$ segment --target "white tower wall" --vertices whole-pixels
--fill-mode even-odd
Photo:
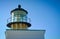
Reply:
[[[11,30],[6,30],[6,39],[44,39],[45,31],[46,30],[13,30],[9,29]]]

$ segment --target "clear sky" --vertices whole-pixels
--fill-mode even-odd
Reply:
[[[60,39],[59,35],[60,37],[60,1],[58,0],[0,0],[0,39],[6,39],[5,36],[5,32],[7,28],[8,30],[8,27],[6,27],[7,21],[7,19],[11,16],[10,11],[18,6],[19,3],[22,7],[22,8],[26,9],[29,13],[28,12],[28,17],[31,18],[31,22],[32,26],[28,29],[36,29],[34,30],[39,29],[46,30],[45,35],[45,39]]]

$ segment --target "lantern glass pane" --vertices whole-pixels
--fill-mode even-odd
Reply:
[[[14,12],[16,13],[12,13],[12,22],[27,22],[27,15],[25,15],[18,13]]]

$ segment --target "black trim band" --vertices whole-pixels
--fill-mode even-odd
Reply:
[[[7,24],[7,27],[11,27],[11,23],[12,24],[18,23],[27,24],[29,28],[31,25],[30,23],[24,22],[11,22]]]

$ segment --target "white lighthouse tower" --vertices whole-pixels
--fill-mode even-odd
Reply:
[[[45,31],[46,30],[31,30],[27,28],[31,26],[30,22],[27,21],[30,20],[27,16],[28,13],[25,9],[21,8],[21,5],[18,5],[18,8],[13,9],[10,14],[11,14],[11,18],[9,19],[8,20],[7,27],[11,28],[10,29],[6,29],[6,34],[5,32],[6,36],[6,39],[44,39]]]

